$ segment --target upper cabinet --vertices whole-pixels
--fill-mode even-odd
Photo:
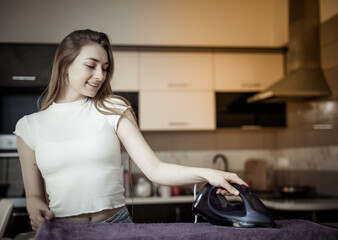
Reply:
[[[140,52],[140,130],[146,130],[153,131],[157,130],[161,131],[172,130],[211,130],[215,129],[215,100],[213,87],[212,68],[212,52],[168,51],[160,52],[154,51],[152,52]]]
[[[212,54],[209,52],[185,52],[176,51],[172,52],[140,52],[140,86],[141,90],[213,90],[212,71]]]
[[[214,65],[215,81],[215,90],[219,92],[248,92],[261,91],[282,78],[284,74],[284,57],[282,53],[215,53]]]
[[[212,130],[216,129],[215,98],[213,91],[140,91],[140,110],[139,115],[140,129],[148,131],[199,130]]]
[[[114,61],[114,72],[113,77],[111,81],[111,85],[114,92],[137,92],[139,89],[139,70],[138,51],[113,51]]]
[[[46,87],[49,81],[54,57],[57,46],[56,45],[42,44],[0,44],[0,86],[13,87]]]

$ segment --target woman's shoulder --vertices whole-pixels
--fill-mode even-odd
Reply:
[[[129,101],[122,97],[117,95],[112,95],[107,97],[106,97],[103,102],[105,106],[109,108],[120,109],[126,109],[126,108],[130,107],[130,105]]]
[[[38,111],[36,112],[30,113],[23,116],[19,119],[19,121],[22,120],[20,121],[24,120],[22,119],[29,120],[33,119],[39,116],[40,114],[41,116],[42,111]]]

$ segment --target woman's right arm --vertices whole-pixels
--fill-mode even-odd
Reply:
[[[36,162],[35,153],[30,147],[28,147],[20,137],[17,137],[17,145],[20,161],[21,167],[26,196],[26,200],[27,210],[30,218],[30,222],[33,230],[37,232],[37,230],[44,219],[50,220],[55,218],[54,212],[50,211],[45,199],[44,182],[39,169]]]

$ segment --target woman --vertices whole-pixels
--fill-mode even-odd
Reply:
[[[212,185],[221,187],[219,194],[239,194],[228,182],[244,184],[246,183],[235,174],[206,168],[187,167],[161,162],[150,148],[139,131],[131,108],[126,100],[112,94],[109,82],[113,73],[114,65],[111,47],[108,37],[103,33],[87,30],[79,30],[71,33],[60,44],[56,52],[50,82],[39,112],[21,118],[18,122],[15,131],[26,194],[27,208],[33,230],[37,230],[44,219],[50,220],[56,217],[73,221],[88,222],[132,222],[125,205],[120,149],[120,141],[132,159],[150,180],[159,184],[172,185],[179,185],[207,181]]]

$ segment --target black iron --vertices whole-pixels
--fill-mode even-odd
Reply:
[[[239,191],[239,195],[243,202],[235,203],[230,203],[226,198],[226,197],[220,194],[216,194],[218,188],[207,183],[198,194],[193,204],[192,210],[193,214],[201,216],[213,225],[230,226],[247,228],[254,227],[265,227],[272,228],[277,226],[273,219],[269,214],[267,209],[263,203],[259,199],[246,185],[231,184]]]

